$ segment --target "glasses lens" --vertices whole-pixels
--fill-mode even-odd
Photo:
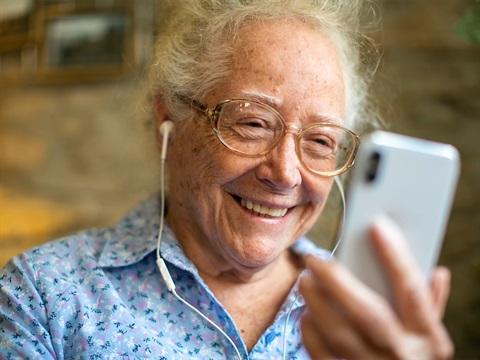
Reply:
[[[215,110],[216,121],[214,127],[220,141],[230,149],[242,154],[255,156],[265,154],[274,147],[285,131],[285,125],[280,116],[268,106],[260,103],[241,100],[230,100],[219,105]],[[305,128],[297,141],[299,155],[304,165],[313,172],[327,176],[335,175],[345,170],[347,166],[351,164],[355,152],[357,140],[354,134],[339,126],[332,124],[320,124]]]
[[[350,163],[355,151],[356,139],[354,135],[345,129],[334,125],[324,124],[308,128],[303,132],[299,141],[299,147],[301,159],[307,168],[317,173],[330,174],[341,170]]]
[[[276,142],[280,138],[284,128],[283,123],[276,113],[266,106],[258,103],[243,101],[233,100],[222,105],[218,112],[218,119],[216,129],[219,139],[228,147],[241,153],[251,155],[259,155],[269,150]]]

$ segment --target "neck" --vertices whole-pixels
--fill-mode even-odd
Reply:
[[[262,270],[261,274],[257,273],[246,280],[228,272],[214,276],[210,273],[200,272],[200,275],[233,319],[249,352],[250,352],[262,335],[273,322],[285,299],[295,283],[304,266],[302,261],[287,250],[284,256],[272,265]]]
[[[300,273],[305,267],[304,261],[287,249],[271,262],[255,266],[238,261],[215,250],[209,243],[190,236],[193,232],[184,221],[181,226],[175,226],[174,218],[169,223],[173,230],[186,255],[195,265],[201,277],[225,308],[234,321],[248,350],[250,351],[268,327],[272,324],[286,297],[296,281]]]

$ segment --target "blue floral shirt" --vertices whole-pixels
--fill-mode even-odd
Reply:
[[[114,227],[87,231],[34,248],[12,259],[0,273],[0,359],[237,359],[235,350],[222,334],[178,300],[168,291],[157,267],[155,254],[159,212],[158,199],[153,196],[131,212]],[[194,265],[185,255],[172,230],[165,225],[161,253],[176,285],[177,293],[223,329],[236,345],[244,359],[282,359],[283,337],[287,336],[287,359],[309,359],[302,345],[298,321],[304,304],[301,297],[295,304],[284,335],[284,329],[287,312],[297,295],[297,284],[291,291],[273,322],[249,354],[231,317],[200,277]],[[311,254],[326,258],[327,252],[318,248],[306,239],[299,239],[291,249],[300,255]]]

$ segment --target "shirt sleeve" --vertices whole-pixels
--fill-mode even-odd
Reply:
[[[0,272],[0,359],[57,359],[49,330],[49,315],[46,310],[46,295],[38,290],[39,286],[35,269],[35,264],[26,253],[12,259]]]

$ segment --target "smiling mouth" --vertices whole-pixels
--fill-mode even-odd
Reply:
[[[251,202],[242,198],[239,203],[252,214],[258,216],[262,217],[279,218],[283,217],[287,212],[289,208],[272,208],[256,203]]]

